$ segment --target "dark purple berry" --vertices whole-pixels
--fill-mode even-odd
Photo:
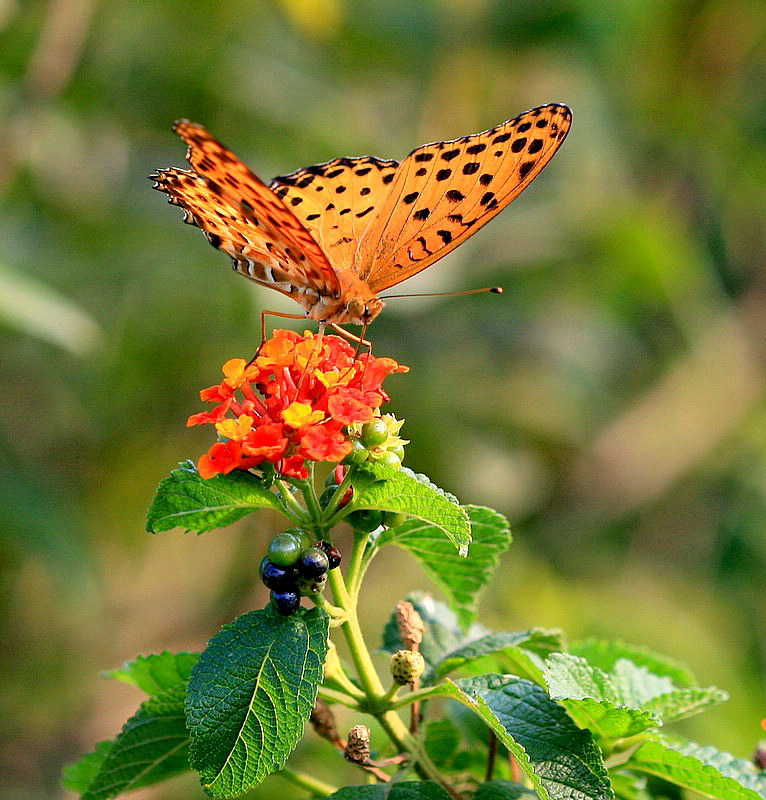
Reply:
[[[383,518],[382,512],[378,510],[368,509],[362,509],[351,512],[348,517],[349,522],[355,530],[364,533],[369,533],[375,530],[382,524]]]
[[[298,567],[301,577],[310,578],[318,578],[325,574],[329,568],[329,559],[323,550],[318,547],[313,547],[304,551],[301,556]]]
[[[322,550],[327,556],[330,570],[337,568],[341,563],[342,558],[340,552],[330,543],[326,541],[319,541],[316,546]]]
[[[271,600],[278,613],[284,616],[289,616],[295,613],[298,609],[300,605],[300,596],[297,591],[291,590],[279,592],[271,591]]]
[[[294,588],[296,577],[296,571],[293,567],[285,568],[281,567],[269,561],[261,568],[261,579],[265,586],[270,589],[276,591],[286,591]]]

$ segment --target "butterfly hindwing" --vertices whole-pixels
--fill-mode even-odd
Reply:
[[[195,172],[209,181],[209,186],[243,215],[250,216],[271,240],[282,249],[292,264],[299,264],[301,275],[296,277],[296,286],[300,279],[321,291],[337,290],[337,277],[322,249],[291,210],[236,156],[198,124],[182,119],[175,122],[174,129],[188,145],[187,159]]]
[[[398,162],[369,156],[353,158],[340,158],[324,163],[302,168],[292,173],[274,178],[269,186],[292,211],[322,248],[335,268],[351,268],[357,246],[376,214],[389,190]]]
[[[375,293],[390,287],[430,266],[468,238],[518,196],[540,172],[558,150],[571,126],[571,111],[565,105],[551,104],[528,111],[490,130],[451,141],[425,145],[415,150],[401,162],[388,192],[357,251],[354,269]]]

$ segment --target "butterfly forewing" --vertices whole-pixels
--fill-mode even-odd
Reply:
[[[274,178],[269,185],[302,223],[327,255],[333,267],[351,268],[357,246],[376,214],[389,190],[398,162],[366,156],[355,158],[341,158],[300,169],[290,174]]]
[[[290,277],[302,266],[294,264],[281,247],[262,230],[251,214],[244,214],[232,205],[223,193],[212,190],[208,179],[193,172],[171,168],[156,171],[153,176],[156,188],[168,194],[170,202],[183,208],[187,222],[201,228],[212,245],[231,256],[236,269],[252,279],[290,295]]]
[[[390,287],[426,268],[455,248],[509,204],[541,171],[561,145],[571,126],[571,111],[564,105],[552,104],[531,110],[490,130],[455,140],[425,145],[415,150],[401,162],[388,192],[357,250],[354,269],[375,293]]]
[[[237,157],[199,125],[186,120],[178,120],[173,128],[188,144],[187,160],[198,174],[208,179],[210,187],[224,197],[243,216],[250,216],[271,240],[281,248],[293,264],[300,264],[301,275],[296,276],[296,286],[308,281],[318,290],[337,290],[337,278],[325,254],[300,221],[271,190]],[[208,220],[201,218],[203,230]]]

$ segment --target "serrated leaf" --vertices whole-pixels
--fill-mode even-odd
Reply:
[[[62,775],[62,786],[70,792],[81,794],[87,790],[100,770],[113,744],[113,740],[105,740],[97,743],[94,751],[80,758],[76,763],[65,766]]]
[[[446,595],[462,626],[467,627],[476,617],[481,594],[493,577],[501,555],[511,543],[511,535],[508,522],[502,515],[488,508],[470,505],[465,507],[469,520],[472,539],[467,560],[461,557],[444,539],[441,528],[423,520],[409,520],[396,527],[385,530],[378,539],[378,546],[393,545],[403,548],[419,561],[427,574]]]
[[[448,552],[453,556],[455,547],[461,556],[466,556],[471,542],[471,531],[467,514],[457,503],[455,498],[432,484],[425,476],[417,474],[406,468],[396,470],[377,464],[365,464],[354,470],[352,477],[354,495],[348,509],[374,509],[384,511],[401,512],[429,524],[433,531],[437,531],[440,543],[445,544],[443,536],[447,537],[452,546],[447,546]]]
[[[344,788],[332,794],[327,800],[449,800],[449,795],[438,784],[430,782],[405,781],[407,782],[393,782],[381,785],[363,786],[353,786]]]
[[[655,675],[625,659],[617,659],[611,672],[606,672],[587,663],[585,659],[571,654],[555,653],[548,658],[544,676],[551,697],[565,707],[577,724],[587,728],[605,739],[623,738],[696,713],[706,707],[726,699],[726,694],[714,688],[702,689],[676,689],[668,677]]]
[[[168,650],[161,653],[144,656],[140,656],[118,668],[102,672],[103,677],[115,679],[135,686],[150,695],[155,695],[180,683],[184,684],[188,681],[192,668],[198,659],[200,654],[192,653],[173,653]]]
[[[549,698],[541,688],[529,681],[510,676],[493,674],[444,684],[444,693],[464,704],[483,720],[515,758],[541,800],[609,800],[613,795],[600,753],[590,733],[575,726],[564,710]]]
[[[510,633],[491,633],[462,645],[448,653],[444,654],[424,678],[424,683],[432,683],[442,678],[450,672],[490,656],[496,656],[505,666],[510,665],[506,671],[531,680],[539,685],[544,685],[543,678],[544,663],[538,653],[546,654],[553,652],[561,639],[554,630],[531,629],[529,631]]]
[[[281,510],[278,498],[254,475],[241,469],[206,480],[200,477],[193,462],[187,461],[161,481],[148,511],[147,531],[156,533],[179,527],[189,531],[201,533],[229,525],[258,509],[267,508]]]
[[[109,800],[125,792],[159,782],[189,769],[188,754],[189,736],[185,726],[184,713],[185,686],[180,684],[151,697],[142,704],[138,711],[126,724],[109,749],[97,773],[80,800]]]
[[[191,765],[199,772],[206,791],[215,797],[233,797],[245,792],[282,767],[299,740],[314,705],[328,647],[329,616],[318,608],[299,610],[294,616],[282,617],[269,607],[240,616],[213,637],[192,671],[186,704],[187,720],[193,742],[190,753]]]
[[[652,740],[642,743],[633,753],[623,768],[655,776],[687,789],[712,800],[763,800],[766,796],[766,776],[747,761],[733,757],[712,747],[703,747],[693,742],[678,740],[657,736]]]
[[[425,731],[423,739],[423,745],[427,754],[437,767],[445,767],[458,750],[461,738],[458,729],[450,719],[441,719],[428,721],[425,726]]]
[[[473,800],[527,800],[536,796],[535,793],[521,785],[511,781],[503,780],[495,780],[480,785],[477,789],[473,796]]]
[[[669,677],[676,687],[686,688],[698,685],[698,681],[686,665],[672,658],[643,647],[626,643],[619,640],[602,640],[591,638],[573,644],[569,649],[572,654],[585,658],[591,666],[597,667],[608,672],[612,670],[619,659],[626,659],[639,666],[643,666],[656,675]]]
[[[713,705],[723,702],[728,699],[728,694],[724,691],[713,687],[708,688],[694,688],[676,689],[669,693],[660,695],[649,700],[644,707],[649,710],[666,723],[673,722],[689,717]]]

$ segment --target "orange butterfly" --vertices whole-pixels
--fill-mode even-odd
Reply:
[[[185,209],[184,221],[199,226],[213,246],[232,257],[234,269],[257,283],[270,287],[298,301],[309,318],[331,324],[355,323],[366,327],[384,308],[379,293],[430,266],[472,235],[521,193],[553,157],[571,128],[572,111],[562,104],[549,104],[526,112],[487,131],[449,141],[426,144],[412,151],[401,163],[374,157],[340,158],[278,177],[266,186],[248,167],[199,125],[182,119],[173,128],[186,142],[191,170],[161,169],[151,176],[157,189],[169,195],[169,202]]]

